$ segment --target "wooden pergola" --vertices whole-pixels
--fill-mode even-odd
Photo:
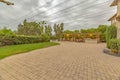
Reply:
[[[0,2],[4,3],[8,5],[13,5],[15,4],[8,1],[2,0],[0,0]]]

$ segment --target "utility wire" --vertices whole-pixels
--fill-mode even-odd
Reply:
[[[79,16],[75,16],[71,17],[71,15],[68,16],[71,18],[77,17],[76,18],[82,17],[86,17],[86,15],[89,19],[89,15],[90,16],[94,14],[97,14],[101,12],[106,11],[107,7],[106,9],[99,12],[95,11],[98,13],[94,13],[85,15],[80,16],[82,15]],[[70,20],[67,15],[66,14],[67,18],[68,19]],[[63,18],[65,16],[64,14]],[[61,18],[60,16],[59,20]],[[96,5],[98,5],[97,3]],[[57,18],[56,16],[55,18]],[[75,19],[74,21],[76,21]],[[104,3],[104,2],[103,1],[103,3]]]
[[[80,5],[81,2],[82,4],[86,2],[85,0],[82,1],[74,5],[64,9],[58,11],[54,13],[54,14],[68,9],[71,8],[75,7],[76,6]],[[40,14],[40,15],[44,13],[38,13],[38,14],[35,15],[27,19],[30,19],[34,17],[39,15]],[[52,9],[48,9],[47,11],[51,10]],[[81,7],[82,7],[82,6],[81,5]],[[51,13],[51,15],[52,15],[52,14]]]
[[[28,12],[26,15],[25,15],[18,18],[17,19],[14,23],[18,21],[20,20],[18,19],[21,19],[27,16],[32,15],[33,11]],[[48,5],[46,5],[45,3],[45,5],[38,7],[34,10],[34,12],[40,10],[40,8],[42,8]],[[62,3],[58,3],[60,4],[64,3],[64,1],[64,0],[60,2]],[[49,3],[50,5],[50,2],[46,3],[48,4]],[[53,2],[54,0],[51,1]],[[10,25],[12,25],[11,23]],[[59,4],[57,4],[57,5],[58,5]]]
[[[61,18],[64,18],[67,17],[68,18],[68,16],[71,17],[71,15],[69,15],[70,14],[69,12],[65,12],[64,14],[66,15],[60,15],[54,18],[52,18],[52,21],[53,19],[58,19],[58,18],[61,19]],[[96,6],[96,5],[99,5],[99,4],[95,4],[95,5],[87,6],[87,7],[81,9],[83,9],[85,10],[90,8]],[[74,16],[75,18],[82,17],[83,16],[83,14],[79,14],[80,15]],[[100,4],[103,4],[99,6],[100,7],[104,5],[110,0],[106,1],[106,2],[100,3]],[[80,10],[76,10],[75,8],[73,11],[75,12],[72,13],[78,13]],[[55,14],[51,14],[51,15],[55,15]],[[87,15],[84,15],[84,16],[87,16]],[[50,16],[49,14],[48,16]],[[92,14],[89,14],[92,15]],[[66,16],[64,17],[64,16]],[[107,8],[108,9],[108,8]],[[106,10],[106,9],[105,9]],[[74,10],[75,10],[75,11]],[[94,10],[93,10],[94,11]],[[76,11],[76,12],[75,11]],[[94,14],[94,13],[93,13]],[[82,15],[82,16],[81,16]]]
[[[37,16],[35,15],[31,17]],[[42,13],[44,13],[43,11]],[[84,16],[85,16],[85,15],[84,14]]]
[[[16,19],[17,20],[18,20],[30,15],[41,8],[46,7],[44,6],[48,6],[46,5],[51,3],[55,0],[52,0],[52,2],[50,1],[43,5],[35,8],[33,12],[32,10],[30,11],[26,14]]]
[[[66,1],[68,0],[64,1],[58,4],[53,7],[49,8],[47,11],[59,6],[62,4],[68,2]],[[38,12],[38,13],[29,18],[26,19],[30,19],[36,16],[37,15],[45,13],[46,12]]]

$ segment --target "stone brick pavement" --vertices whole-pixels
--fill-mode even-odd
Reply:
[[[30,52],[9,57],[0,61],[0,80],[120,80],[120,57],[117,57],[105,54],[101,51],[105,48],[105,44],[98,44],[82,43],[78,43],[62,42],[61,45],[56,46]]]

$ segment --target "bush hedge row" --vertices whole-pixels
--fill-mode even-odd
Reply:
[[[49,36],[48,36],[44,34],[45,35],[37,36],[38,37],[34,36],[0,36],[0,44],[1,46],[10,45],[24,44],[36,43],[43,42],[49,42],[50,40]]]

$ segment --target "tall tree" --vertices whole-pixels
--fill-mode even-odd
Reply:
[[[53,27],[54,28],[55,36],[58,36],[56,35],[57,33],[57,25],[55,23]]]
[[[24,28],[22,24],[20,24],[19,23],[18,28],[17,34],[23,34],[23,29],[24,31],[23,27]]]
[[[39,28],[42,35],[44,32],[44,27],[45,27],[47,23],[44,21],[43,21],[39,22],[40,27],[39,25]]]
[[[8,36],[15,35],[13,31],[11,29],[7,29],[5,26],[4,28],[0,30],[0,36]]]
[[[52,35],[52,29],[50,25],[46,26],[45,27],[45,32],[47,35],[51,37]]]
[[[38,36],[44,34],[45,33],[49,35],[47,36],[51,36],[52,34],[52,29],[50,25],[47,25],[45,21],[42,21],[38,23],[39,22],[29,22],[25,19],[23,22],[23,24],[19,24],[18,27],[18,34],[23,35],[34,35]]]
[[[54,24],[54,29],[55,35],[58,39],[59,40],[62,38],[63,34],[64,27],[64,23],[60,23],[62,24]]]

